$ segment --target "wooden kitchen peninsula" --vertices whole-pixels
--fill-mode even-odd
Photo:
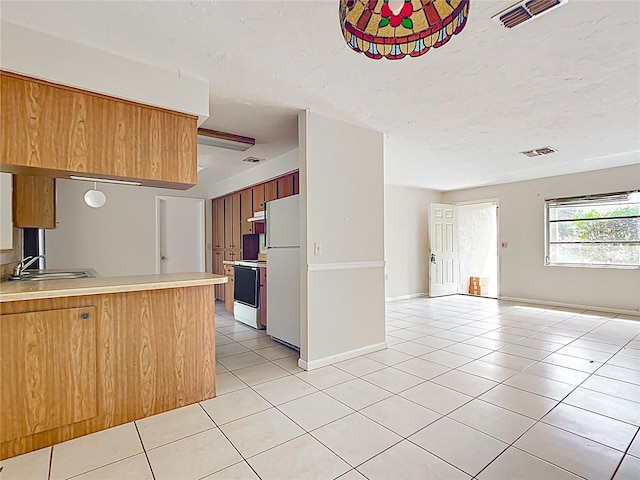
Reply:
[[[2,387],[0,395],[0,460],[121,424],[210,398],[215,397],[215,324],[214,285],[228,282],[225,276],[200,273],[192,273],[20,282],[1,282],[0,287],[0,369]]]

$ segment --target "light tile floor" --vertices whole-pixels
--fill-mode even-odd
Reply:
[[[212,399],[80,438],[1,462],[0,479],[153,479],[159,480],[290,479],[484,479],[640,479],[640,317],[527,305],[466,296],[422,298],[386,303],[387,349],[307,372],[298,367],[296,352],[239,323],[217,304],[217,397]]]

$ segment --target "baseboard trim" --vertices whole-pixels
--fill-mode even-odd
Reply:
[[[417,294],[401,295],[403,296],[391,297],[385,298],[385,302],[389,302],[393,301],[402,300],[420,297],[428,297],[427,293],[415,293]]]
[[[337,263],[315,264],[308,264],[308,271],[322,271],[345,270],[357,269],[372,268],[381,268],[385,266],[385,261],[370,261],[368,262],[353,262]]]
[[[385,349],[387,348],[387,342],[380,342],[382,343],[375,344],[326,357],[308,362],[301,359],[298,360],[298,366],[308,371],[353,358],[366,354]]]
[[[515,297],[501,296],[500,295],[499,300],[511,301],[542,305],[564,307],[569,308],[603,312],[608,313],[613,313],[631,315],[640,317],[640,311],[636,310],[616,309],[598,306],[574,304],[548,301],[533,299]]]

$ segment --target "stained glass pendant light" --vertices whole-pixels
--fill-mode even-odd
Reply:
[[[430,48],[437,48],[446,43],[456,34],[462,31],[466,24],[470,0],[390,0],[340,0],[339,14],[343,36],[350,48],[371,58],[401,59],[408,55],[415,57],[425,54]]]

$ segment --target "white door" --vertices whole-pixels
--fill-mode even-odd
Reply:
[[[457,293],[458,258],[457,233],[457,207],[453,205],[431,203],[430,208],[430,293],[431,297],[453,294]]]
[[[177,197],[156,197],[157,215],[157,252],[156,273],[167,273],[205,272],[205,264],[204,199]]]

